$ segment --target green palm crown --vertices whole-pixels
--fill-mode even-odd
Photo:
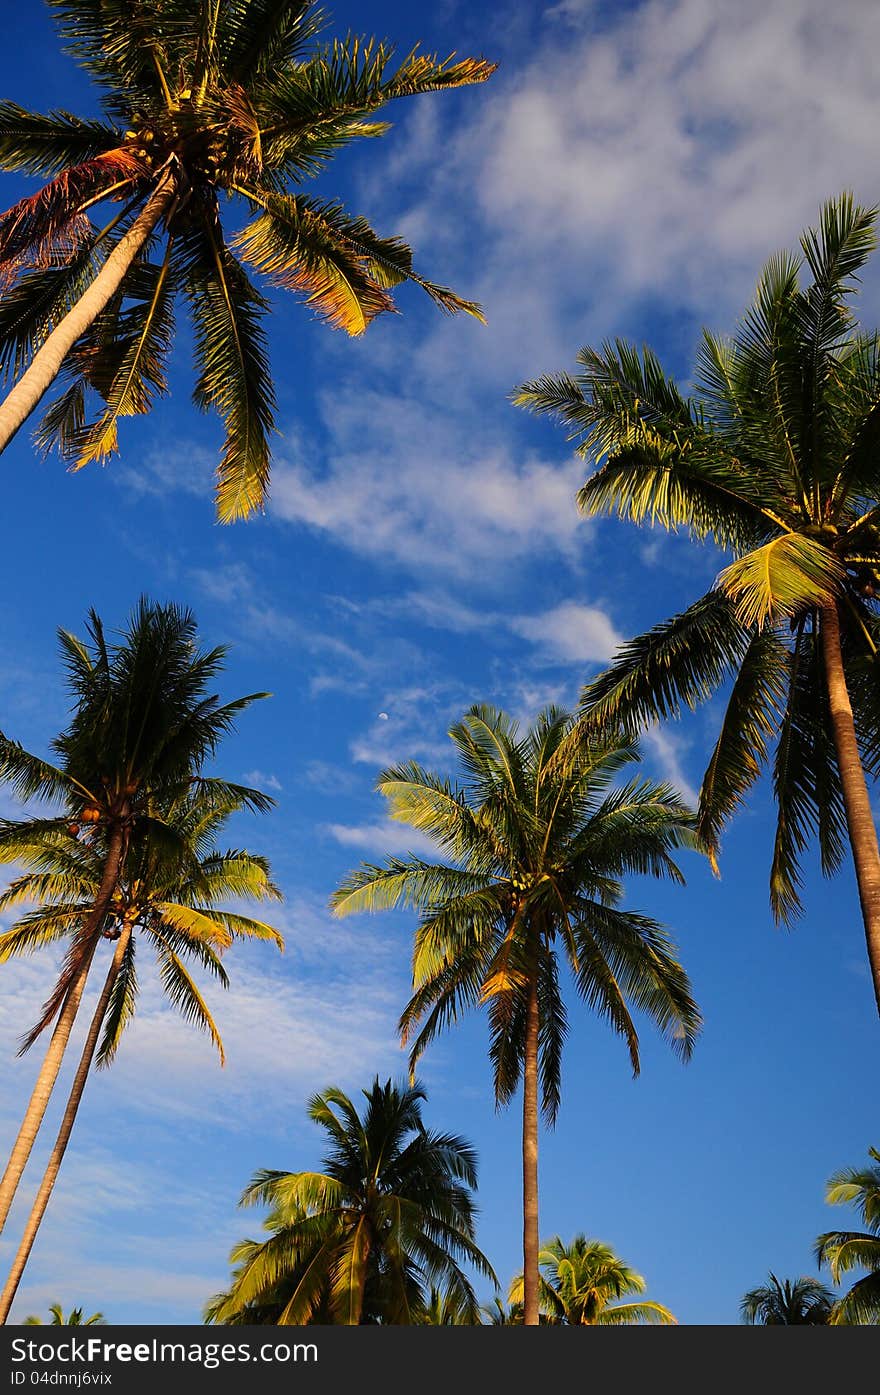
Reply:
[[[422,1118],[423,1089],[416,1084],[402,1086],[377,1080],[363,1094],[367,1104],[360,1112],[345,1092],[334,1087],[312,1097],[308,1114],[329,1136],[322,1172],[258,1172],[244,1193],[242,1205],[270,1204],[267,1241],[244,1241],[232,1251],[233,1281],[230,1292],[218,1295],[207,1307],[207,1321],[219,1323],[256,1323],[429,1324],[435,1307],[460,1321],[478,1322],[479,1308],[462,1261],[494,1281],[492,1268],[475,1243],[476,1156],[468,1143],[459,1136],[428,1130]]]
[[[639,758],[636,746],[620,739],[582,740],[568,713],[549,708],[523,736],[504,712],[476,705],[449,732],[467,780],[460,787],[412,762],[384,771],[378,783],[394,818],[429,836],[449,861],[432,863],[411,855],[353,871],[332,898],[338,914],[402,905],[420,910],[413,960],[414,993],[399,1023],[414,1067],[432,1038],[471,1006],[487,1006],[496,1103],[507,1104],[518,1086],[524,1059],[530,998],[536,994],[543,1111],[550,1122],[560,1103],[562,1047],[568,1027],[560,980],[560,960],[569,962],[577,995],[626,1041],[634,1074],[639,1071],[639,1039],[631,1008],[650,1016],[682,1057],[690,1056],[701,1018],[668,934],[655,920],[621,906],[624,875],[641,872],[682,881],[673,852],[695,845],[692,814],[669,786],[634,777],[615,787],[614,778]]]
[[[675,1324],[675,1317],[661,1304],[640,1298],[630,1302],[616,1301],[631,1295],[642,1295],[646,1287],[645,1279],[618,1257],[608,1245],[579,1234],[567,1245],[557,1236],[542,1245],[538,1256],[541,1273],[539,1295],[543,1320],[554,1325],[599,1325],[614,1326]],[[521,1273],[512,1282],[508,1302],[517,1309],[523,1300],[523,1277]]]
[[[880,620],[880,337],[858,329],[850,304],[860,271],[876,244],[876,213],[845,195],[824,206],[818,226],[803,233],[799,258],[782,252],[768,260],[748,314],[729,340],[704,331],[692,395],[684,395],[652,352],[620,341],[579,351],[577,374],[548,375],[518,388],[517,403],[563,421],[580,452],[598,465],[578,495],[582,510],[691,534],[734,555],[709,591],[682,613],[625,644],[609,668],[583,690],[583,713],[589,724],[634,725],[678,716],[732,682],[721,728],[700,791],[698,829],[715,855],[723,827],[769,761],[778,810],[770,883],[773,912],[787,922],[799,913],[800,857],[817,836],[825,873],[837,870],[846,844],[847,826],[829,688],[829,652],[840,652],[863,768],[875,775],[880,768]],[[863,860],[877,882],[876,839]],[[863,905],[877,897],[863,888]]]
[[[394,309],[393,289],[405,280],[418,283],[442,310],[480,315],[479,307],[418,275],[406,242],[378,236],[364,218],[350,214],[338,203],[299,192],[346,144],[386,132],[376,113],[397,99],[486,81],[495,67],[481,59],[443,60],[414,51],[396,65],[389,45],[353,37],[325,45],[316,42],[324,17],[309,0],[49,0],[64,45],[101,88],[104,119],[84,119],[63,110],[37,115],[9,101],[0,102],[0,169],[47,178],[47,185],[0,216],[0,368],[16,377],[115,254],[128,257],[122,282],[64,355],[59,394],[44,415],[36,437],[42,449],[57,448],[78,467],[115,452],[120,418],[144,413],[166,386],[165,363],[173,339],[175,303],[183,299],[192,322],[197,376],[195,402],[223,418],[226,442],[218,470],[217,505],[222,520],[242,518],[263,504],[267,487],[275,404],[262,321],[269,302],[248,275],[248,266],[271,285],[296,292],[329,324],[359,335],[377,315]],[[249,219],[231,239],[224,229],[224,207],[231,198],[242,205]],[[111,200],[119,209],[100,226],[91,217]]]
[[[834,1283],[840,1283],[844,1275],[861,1270],[866,1271],[834,1305],[829,1321],[833,1325],[880,1325],[880,1151],[869,1147],[871,1164],[864,1168],[845,1169],[833,1175],[827,1185],[826,1200],[830,1205],[854,1205],[864,1227],[863,1231],[833,1231],[821,1235],[816,1242],[816,1257],[820,1266],[828,1266]]]

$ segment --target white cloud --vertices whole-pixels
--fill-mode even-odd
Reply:
[[[255,769],[245,773],[244,780],[247,785],[265,791],[282,792],[283,786],[277,776],[271,773],[266,773]]]
[[[137,496],[165,496],[172,492],[181,492],[207,499],[212,496],[217,459],[211,452],[191,442],[175,446],[156,448],[148,452],[138,466],[129,465],[125,458],[113,471],[114,480]]]
[[[385,693],[381,698],[381,717],[377,714],[366,730],[350,742],[350,752],[354,763],[383,768],[402,760],[416,759],[448,763],[452,754],[452,747],[445,735],[452,721],[458,718],[470,703],[460,682],[443,682],[403,685]]]
[[[513,632],[534,643],[549,661],[580,663],[600,663],[609,659],[622,640],[604,611],[596,607],[584,605],[573,601],[567,601],[542,614],[517,616],[510,619],[509,625]]]
[[[518,379],[571,363],[576,348],[617,332],[643,336],[646,308],[676,309],[677,321],[664,326],[664,338],[684,354],[694,337],[689,313],[722,329],[745,307],[762,262],[779,247],[793,244],[822,201],[848,187],[869,204],[877,197],[875,55],[880,44],[880,7],[850,3],[831,8],[822,0],[746,0],[722,6],[715,0],[648,0],[638,5],[603,6],[566,0],[546,12],[552,19],[530,62],[506,62],[467,112],[439,163],[414,120],[407,148],[394,150],[395,188],[419,189],[408,215],[419,234],[419,249],[485,303],[490,325],[483,335],[458,335],[453,344],[447,326],[438,326],[416,350],[412,372],[437,391],[477,379],[506,391]],[[473,247],[489,248],[475,285]]]
[[[513,451],[504,441],[474,434],[449,411],[410,399],[396,392],[338,394],[323,406],[329,437],[326,465],[320,469],[302,459],[276,464],[269,512],[274,518],[309,526],[357,552],[425,574],[432,572],[460,578],[479,576],[486,589],[505,586],[502,560],[514,561],[541,552],[570,557],[586,527],[577,510],[575,496],[584,468],[578,460],[559,466]]]
[[[156,1117],[184,1116],[238,1129],[273,1118],[277,1097],[299,1098],[323,1083],[357,1084],[365,1059],[378,1069],[396,1058],[395,1018],[406,993],[406,964],[386,935],[335,920],[328,909],[307,898],[297,897],[265,917],[285,933],[285,958],[268,945],[236,945],[225,958],[232,985],[226,993],[212,980],[203,989],[225,1044],[227,1064],[221,1069],[213,1045],[167,1005],[146,943],[139,954],[140,991],[136,1016],[124,1038],[115,1064],[90,1084],[88,1097],[101,1112],[121,1106]],[[6,1063],[0,1084],[0,1119],[18,1120],[46,1044],[38,1044],[24,1060],[13,1059],[18,1036],[35,1018],[53,980],[53,956],[18,961],[0,978],[0,1059]],[[70,1061],[76,1057],[90,1008],[85,999]]]
[[[668,728],[653,725],[646,728],[642,734],[642,744],[654,758],[659,765],[662,778],[674,786],[688,804],[695,808],[698,801],[698,791],[689,780],[683,768],[683,756],[687,745],[680,736],[673,735]]]
[[[401,823],[386,818],[356,825],[330,824],[324,825],[324,830],[340,844],[377,854],[390,855],[403,855],[410,852],[436,860],[438,856],[437,844],[426,835]]]

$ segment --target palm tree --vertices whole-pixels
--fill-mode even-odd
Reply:
[[[754,1325],[825,1325],[829,1324],[834,1295],[818,1280],[808,1276],[802,1276],[794,1280],[780,1280],[770,1271],[767,1283],[745,1293],[739,1306],[743,1323]]]
[[[496,1294],[491,1303],[482,1305],[481,1310],[484,1325],[498,1326],[505,1325],[523,1325],[523,1311],[522,1302],[505,1306],[500,1296]]]
[[[481,1320],[482,1307],[475,1311],[472,1303],[463,1301],[460,1294],[432,1285],[429,1289],[422,1314],[413,1320],[420,1325],[431,1326],[471,1326],[482,1325]]]
[[[231,815],[244,807],[245,797],[226,795],[219,803],[213,791],[194,788],[174,799],[155,824],[145,821],[134,829],[123,873],[101,933],[116,944],[86,1038],[58,1134],[0,1300],[0,1324],[6,1320],[57,1179],[96,1051],[99,1067],[112,1063],[124,1030],[134,1015],[138,990],[135,958],[138,929],[155,950],[161,982],[172,1004],[190,1021],[207,1031],[224,1061],[222,1040],[206,1002],[183,961],[193,960],[227,987],[229,981],[220,957],[236,938],[270,939],[283,949],[283,938],[268,924],[217,905],[225,896],[255,900],[280,899],[265,859],[239,849],[219,852],[212,841]],[[49,839],[31,855],[37,869],[18,878],[0,898],[0,909],[34,900],[42,902],[0,939],[0,962],[73,935],[91,913],[101,874],[102,858],[94,848],[77,844],[73,853]]]
[[[475,1244],[473,1191],[477,1181],[474,1150],[459,1136],[429,1131],[423,1123],[421,1105],[427,1096],[419,1085],[403,1086],[377,1080],[363,1093],[367,1104],[361,1115],[344,1091],[332,1087],[309,1100],[308,1115],[330,1135],[322,1172],[258,1172],[243,1194],[241,1205],[270,1204],[270,1238],[262,1243],[246,1240],[231,1253],[237,1267],[230,1292],[211,1301],[206,1312],[208,1322],[263,1321],[289,1325],[325,1320],[352,1326],[371,1321],[398,1325],[422,1322],[427,1304],[426,1286],[442,1287],[459,1314],[478,1321],[479,1307],[460,1260],[494,1280],[491,1266]]]
[[[541,1272],[539,1298],[542,1313],[552,1325],[604,1325],[675,1324],[676,1320],[669,1310],[657,1303],[645,1300],[623,1303],[610,1301],[645,1292],[645,1280],[619,1258],[609,1246],[578,1233],[568,1246],[557,1236],[542,1246],[539,1255]],[[508,1299],[512,1306],[523,1302],[523,1275],[519,1274],[512,1282]]]
[[[627,1000],[652,1018],[680,1055],[688,1059],[701,1023],[688,980],[663,927],[645,916],[620,908],[623,876],[634,871],[683,880],[671,852],[694,844],[691,814],[670,787],[634,778],[620,788],[610,787],[615,775],[638,757],[635,746],[619,739],[583,740],[568,714],[553,708],[542,714],[524,737],[504,712],[476,705],[449,731],[467,779],[461,788],[411,762],[385,771],[377,781],[394,817],[431,837],[452,863],[429,863],[418,857],[391,858],[382,866],[365,865],[347,877],[332,901],[338,914],[406,905],[421,911],[413,958],[414,993],[399,1022],[405,1043],[411,1040],[411,1069],[438,1031],[475,1004],[487,1006],[496,1106],[506,1106],[523,1080],[524,1323],[538,1323],[538,1091],[545,1121],[552,1126],[560,1104],[562,1048],[568,1020],[559,981],[560,957],[569,963],[578,995],[626,1040],[634,1075],[639,1072],[639,1040]]]
[[[49,1325],[62,1326],[85,1325],[106,1325],[106,1320],[101,1312],[97,1312],[86,1318],[83,1308],[73,1308],[66,1318],[61,1304],[55,1303],[50,1306],[51,1321]],[[43,1320],[38,1316],[32,1315],[23,1319],[23,1325],[43,1325]]]
[[[782,252],[766,263],[752,307],[730,341],[704,331],[693,395],[685,397],[648,347],[641,352],[621,341],[579,351],[577,375],[548,376],[518,388],[518,403],[563,420],[583,454],[599,464],[579,494],[580,508],[710,539],[735,556],[708,592],[687,609],[624,645],[609,669],[585,687],[582,702],[589,723],[636,724],[680,716],[733,679],[720,730],[700,791],[698,828],[715,855],[722,829],[774,751],[773,778],[778,816],[769,883],[775,918],[788,923],[799,913],[800,859],[816,835],[825,874],[838,870],[848,838],[854,860],[875,993],[880,1011],[880,853],[864,775],[880,770],[880,476],[880,336],[858,330],[849,303],[858,275],[875,245],[875,210],[860,208],[847,194],[823,206],[819,227],[805,231],[800,242],[811,282],[801,287],[802,261]]]
[[[833,1175],[827,1184],[826,1201],[830,1204],[854,1204],[865,1228],[863,1232],[840,1231],[824,1233],[816,1241],[816,1258],[820,1267],[828,1266],[835,1284],[840,1283],[842,1275],[861,1269],[867,1271],[834,1305],[829,1321],[833,1325],[880,1325],[880,1152],[873,1148],[868,1149],[874,1164],[862,1169],[846,1169]]]
[[[155,836],[174,836],[157,812],[160,802],[192,787],[218,800],[239,799],[249,808],[265,812],[274,802],[263,794],[200,773],[241,711],[264,694],[254,694],[223,704],[208,689],[223,664],[225,649],[200,650],[193,615],[173,605],[161,606],[141,599],[117,645],[108,644],[100,618],[92,611],[88,625],[90,644],[62,630],[59,635],[74,712],[67,729],[51,743],[57,765],[29,753],[0,731],[0,777],[21,800],[39,799],[60,802],[64,811],[51,817],[0,822],[0,862],[28,860],[42,843],[54,844],[60,857],[62,843],[86,830],[100,859],[100,874],[91,914],[47,910],[66,930],[73,927],[61,973],[37,1023],[24,1038],[22,1050],[27,1050],[54,1020],[54,1031],[0,1185],[0,1229],[4,1224],[54,1086],[96,950],[120,882],[134,830],[152,830]]]
[[[0,218],[0,367],[18,380],[0,407],[0,451],[7,445],[60,374],[61,391],[44,416],[36,437],[44,450],[55,446],[78,467],[115,452],[119,418],[144,413],[165,386],[165,362],[174,334],[174,302],[182,295],[192,320],[197,373],[195,404],[218,410],[226,430],[217,488],[218,516],[227,521],[246,516],[265,501],[275,402],[261,321],[269,303],[247,274],[246,264],[275,286],[294,291],[331,325],[359,335],[377,314],[395,309],[391,290],[405,280],[418,283],[442,310],[480,315],[479,307],[422,278],[413,268],[412,251],[401,239],[379,237],[365,219],[298,191],[302,182],[319,174],[337,151],[357,139],[384,134],[389,125],[374,119],[383,106],[402,98],[484,82],[496,66],[479,59],[439,60],[414,50],[394,69],[392,47],[358,38],[316,46],[324,16],[310,0],[51,0],[62,43],[101,88],[105,120],[85,120],[63,110],[38,115],[7,101],[0,103],[0,168],[50,181]],[[229,241],[221,221],[221,196],[242,203],[251,220]],[[89,214],[116,205],[101,228]]]

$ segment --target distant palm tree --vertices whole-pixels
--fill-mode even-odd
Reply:
[[[229,797],[261,812],[273,807],[269,796],[200,773],[241,711],[264,694],[254,694],[222,705],[209,687],[222,667],[225,649],[200,650],[193,614],[173,605],[156,605],[142,598],[119,642],[109,646],[99,616],[90,613],[88,644],[65,631],[58,632],[74,711],[66,730],[51,743],[57,765],[27,752],[16,742],[0,732],[0,779],[22,800],[40,799],[62,805],[62,812],[48,817],[0,821],[0,862],[27,861],[44,842],[52,844],[52,859],[63,857],[63,846],[82,833],[100,860],[100,874],[92,912],[83,918],[82,905],[54,912],[63,932],[73,928],[60,975],[39,1019],[23,1040],[25,1051],[54,1020],[54,1031],[0,1185],[0,1230],[4,1224],[56,1080],[97,948],[101,942],[135,829],[152,829],[157,838],[166,828],[156,810],[180,791],[199,789],[219,801]],[[46,910],[38,941],[54,913]]]
[[[684,880],[671,854],[678,848],[694,846],[693,817],[671,787],[635,778],[615,789],[613,777],[638,758],[636,746],[619,739],[584,740],[568,714],[552,708],[524,735],[503,712],[476,705],[449,731],[467,779],[461,788],[411,762],[385,771],[377,782],[395,818],[430,836],[450,863],[430,863],[418,857],[391,858],[382,866],[366,865],[350,874],[332,898],[337,914],[407,905],[421,911],[413,958],[414,993],[400,1020],[404,1041],[412,1039],[411,1068],[436,1034],[468,1008],[483,1004],[488,1010],[496,1106],[507,1105],[523,1079],[524,1323],[538,1324],[538,1094],[545,1119],[553,1124],[561,1098],[561,1058],[567,1023],[559,972],[567,962],[578,996],[626,1040],[634,1075],[639,1072],[639,1040],[627,1000],[654,1020],[680,1056],[689,1058],[702,1020],[667,932],[656,921],[621,907],[622,877],[633,872]]]
[[[50,180],[0,218],[0,370],[19,379],[0,406],[0,452],[60,375],[62,390],[44,416],[36,439],[43,448],[56,447],[78,467],[115,452],[120,418],[145,413],[166,386],[166,361],[174,338],[174,302],[182,297],[191,316],[197,373],[195,403],[220,412],[226,439],[218,472],[217,505],[223,521],[246,516],[266,500],[275,402],[262,322],[270,304],[246,274],[245,263],[274,286],[293,291],[330,324],[359,335],[378,314],[395,309],[391,290],[406,280],[419,284],[442,310],[482,316],[477,306],[417,275],[408,245],[397,237],[383,238],[335,202],[306,196],[299,189],[351,141],[386,133],[378,111],[397,99],[484,82],[496,66],[479,59],[445,60],[412,51],[395,69],[390,45],[357,38],[316,45],[325,17],[311,0],[49,0],[64,46],[102,89],[103,120],[83,119],[61,110],[37,115],[9,101],[0,102],[0,169]],[[220,212],[232,198],[251,219],[229,241]],[[101,228],[89,216],[110,203],[117,208]]]
[[[693,394],[685,397],[651,351],[620,342],[578,352],[579,372],[548,376],[520,387],[516,401],[559,418],[599,467],[579,493],[580,508],[709,540],[735,557],[708,592],[682,613],[627,642],[607,670],[587,685],[582,696],[584,721],[614,728],[676,717],[733,681],[700,795],[698,829],[716,854],[722,829],[771,757],[778,814],[769,894],[775,917],[789,923],[800,911],[801,859],[812,837],[817,837],[824,873],[836,872],[849,842],[854,861],[875,995],[880,1012],[880,852],[865,777],[880,772],[880,335],[860,330],[849,305],[860,272],[876,244],[876,209],[861,208],[847,194],[824,205],[819,225],[801,236],[802,261],[782,252],[766,263],[753,305],[730,341],[704,333]],[[812,280],[799,285],[803,259]]]
[[[207,1031],[224,1061],[222,1041],[207,1004],[183,961],[190,958],[228,987],[229,980],[220,957],[236,938],[270,939],[283,948],[281,935],[265,923],[218,905],[227,896],[257,900],[280,899],[265,859],[241,850],[217,851],[213,840],[231,815],[241,809],[253,792],[217,799],[215,792],[195,786],[156,811],[161,817],[134,825],[123,872],[105,922],[104,936],[116,943],[111,962],[91,1020],[59,1130],[6,1284],[0,1296],[0,1323],[6,1321],[63,1161],[96,1051],[99,1065],[109,1065],[115,1057],[122,1033],[134,1015],[138,991],[135,957],[138,930],[156,953],[161,981],[169,999],[185,1018]],[[49,839],[34,849],[30,859],[40,869],[20,876],[0,898],[0,909],[32,900],[43,902],[0,938],[0,962],[76,934],[90,915],[100,880],[103,860],[99,851],[76,842],[72,851]]]
[[[481,1309],[476,1311],[470,1301],[463,1302],[459,1293],[432,1285],[428,1291],[421,1314],[413,1320],[419,1325],[438,1326],[481,1325]]]
[[[101,1312],[92,1314],[89,1318],[84,1317],[84,1308],[73,1308],[65,1318],[62,1306],[56,1303],[50,1306],[51,1321],[49,1325],[62,1326],[87,1325],[106,1325],[106,1320]],[[39,1316],[31,1315],[22,1320],[24,1326],[43,1325],[43,1320]]]
[[[865,1228],[863,1232],[839,1231],[824,1233],[816,1241],[816,1257],[820,1267],[827,1265],[836,1284],[840,1283],[842,1275],[861,1269],[867,1271],[834,1305],[829,1321],[833,1325],[880,1325],[880,1152],[873,1148],[868,1149],[874,1165],[861,1169],[845,1169],[829,1178],[825,1200],[830,1204],[851,1204],[855,1206]]]
[[[834,1294],[818,1280],[807,1276],[781,1281],[770,1271],[767,1285],[759,1286],[743,1295],[740,1305],[741,1318],[744,1323],[755,1325],[825,1325],[829,1323]]]
[[[522,1302],[506,1306],[500,1296],[496,1294],[491,1303],[482,1305],[481,1310],[484,1325],[523,1325],[523,1309]]]
[[[602,1325],[675,1324],[677,1319],[666,1308],[655,1302],[645,1300],[623,1303],[611,1301],[645,1292],[645,1280],[621,1260],[609,1246],[578,1233],[568,1246],[557,1236],[542,1246],[539,1255],[541,1273],[539,1299],[542,1313],[550,1323],[569,1326]],[[512,1306],[523,1303],[524,1280],[521,1273],[511,1284],[509,1301]]]
[[[475,1243],[473,1190],[476,1186],[476,1160],[472,1148],[461,1137],[427,1131],[422,1119],[423,1090],[417,1085],[404,1087],[376,1081],[364,1094],[367,1104],[361,1115],[345,1092],[333,1087],[311,1098],[308,1115],[330,1135],[323,1172],[258,1172],[242,1196],[242,1205],[270,1204],[270,1238],[261,1243],[247,1240],[231,1252],[235,1270],[230,1291],[210,1301],[205,1318],[212,1323],[269,1322],[287,1325],[326,1321],[349,1325],[376,1322],[393,1325],[423,1323],[430,1286],[441,1287],[460,1316],[478,1320],[479,1307],[460,1260],[494,1280],[492,1268]]]

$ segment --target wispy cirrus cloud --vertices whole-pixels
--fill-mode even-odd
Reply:
[[[514,448],[503,436],[465,431],[453,413],[395,391],[365,393],[361,390],[324,402],[326,440],[319,469],[312,464],[313,453],[276,466],[269,512],[278,521],[302,525],[328,536],[345,548],[420,574],[429,572],[466,580],[478,576],[486,590],[505,586],[504,564],[514,565],[539,551],[572,558],[588,526],[579,515],[574,497],[584,469],[577,460],[560,466]]]
[[[642,334],[646,315],[660,313],[666,339],[686,351],[693,337],[693,315],[720,328],[746,304],[762,261],[780,246],[791,245],[825,199],[849,187],[870,204],[878,193],[873,133],[875,90],[873,56],[880,41],[880,10],[870,5],[827,6],[823,0],[742,0],[726,7],[711,0],[646,0],[638,5],[605,6],[568,0],[548,7],[531,61],[503,67],[448,145],[443,165],[427,161],[424,123],[438,119],[431,111],[412,122],[408,147],[395,149],[395,187],[421,190],[408,213],[424,244],[473,277],[472,245],[491,246],[476,288],[489,313],[486,339],[467,338],[454,359],[445,327],[437,328],[416,353],[420,380],[443,392],[467,355],[467,380],[509,386],[521,377],[570,363],[577,345],[617,332]],[[455,221],[439,215],[452,205],[458,212]]]
[[[357,825],[329,824],[323,826],[325,831],[339,844],[374,854],[397,856],[412,853],[436,859],[438,855],[438,846],[432,839],[407,825],[387,818],[368,821]]]

